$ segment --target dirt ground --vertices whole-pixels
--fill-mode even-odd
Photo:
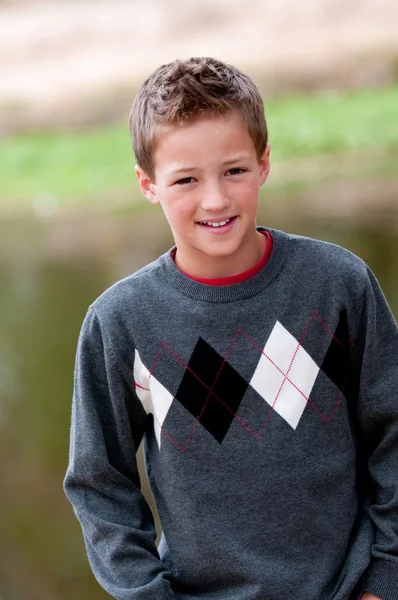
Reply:
[[[26,128],[60,124],[80,125],[106,121],[125,113],[140,81],[158,65],[176,58],[197,55],[212,55],[237,65],[253,74],[269,96],[291,88],[322,89],[379,84],[398,78],[398,3],[394,0],[254,0],[116,0],[109,1],[87,0],[76,1],[0,0],[0,134]]]

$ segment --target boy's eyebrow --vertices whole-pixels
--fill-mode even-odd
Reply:
[[[237,155],[230,158],[226,161],[222,163],[222,166],[225,166],[250,158],[249,155]],[[174,169],[170,169],[169,174],[172,175],[179,173],[189,172],[194,170],[198,168],[193,166],[187,167],[178,167],[178,166]]]
[[[250,156],[246,154],[241,154],[233,156],[232,157],[223,163],[223,166],[237,162],[243,161],[248,159]]]
[[[178,167],[174,169],[171,169],[169,172],[170,175],[174,175],[174,174],[186,172],[190,171],[195,170],[195,167]]]

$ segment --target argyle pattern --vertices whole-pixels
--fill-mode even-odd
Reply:
[[[218,443],[222,443],[235,418],[246,430],[257,438],[262,436],[273,413],[277,413],[293,429],[297,428],[305,410],[308,405],[327,423],[333,418],[343,397],[349,371],[349,348],[352,341],[348,339],[348,325],[346,312],[342,311],[334,334],[327,326],[317,312],[313,310],[299,340],[295,338],[280,322],[276,322],[263,349],[242,329],[237,330],[224,357],[215,350],[200,336],[187,363],[164,341],[160,345],[155,359],[150,371],[143,363],[137,349],[134,364],[134,383],[136,392],[146,412],[153,414],[156,439],[160,450],[163,433],[179,450],[186,451],[198,425],[205,428]],[[260,357],[249,382],[227,361],[239,336],[243,336],[247,342],[257,349]],[[162,427],[172,405],[177,400],[194,418],[193,430],[186,441],[174,440]],[[265,421],[261,422],[257,431],[253,431],[238,415],[239,408],[249,386],[260,396],[269,407]],[[339,392],[329,415],[324,415],[310,397],[316,381],[321,372],[335,385]],[[321,330],[329,336],[330,342],[322,364],[318,365],[302,345],[314,320],[321,324]],[[176,393],[172,394],[157,377],[161,361],[166,355],[183,367],[183,375]]]

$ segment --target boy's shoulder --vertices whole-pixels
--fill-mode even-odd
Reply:
[[[100,314],[116,314],[126,309],[129,313],[132,308],[142,301],[143,296],[148,296],[148,288],[152,287],[159,292],[165,280],[161,276],[162,268],[167,253],[162,255],[155,260],[136,271],[114,283],[106,289],[91,303],[90,308],[94,309]]]
[[[335,243],[295,234],[288,234],[289,238],[291,265],[292,264],[299,269],[305,269],[310,268],[314,274],[329,278],[344,279],[354,284],[364,285],[368,278],[368,266],[362,258],[346,248]]]

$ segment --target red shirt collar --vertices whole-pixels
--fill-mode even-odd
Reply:
[[[269,232],[264,230],[258,230],[267,237],[266,247],[263,255],[256,265],[245,271],[236,275],[218,278],[200,278],[189,275],[180,269],[186,276],[193,280],[203,284],[217,286],[221,286],[230,285],[243,282],[253,277],[261,271],[265,266],[267,264],[271,254],[272,248],[272,238]],[[175,255],[177,250],[175,249],[172,253],[173,260],[175,261]]]

